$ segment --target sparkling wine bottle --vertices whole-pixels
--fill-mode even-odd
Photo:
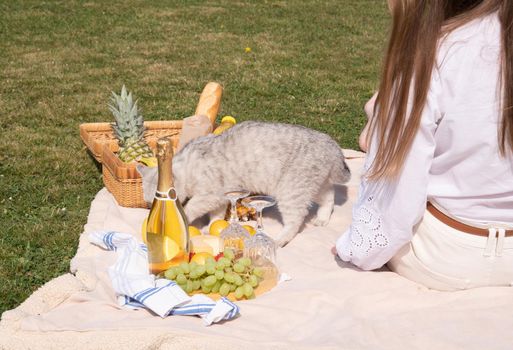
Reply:
[[[183,210],[173,186],[172,171],[172,163],[173,151],[170,139],[166,138],[161,138],[157,142],[158,178],[157,190],[149,213],[147,225],[147,238],[148,256],[150,272],[156,274],[168,269],[171,266],[177,265],[182,262],[187,262],[189,258],[190,247],[188,227],[188,223]]]

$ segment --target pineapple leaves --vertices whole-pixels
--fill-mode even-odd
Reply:
[[[145,130],[143,117],[138,108],[138,101],[134,101],[132,93],[128,91],[123,84],[120,95],[113,92],[108,107],[114,117],[115,121],[111,125],[114,134],[120,147],[118,157],[125,162],[129,162],[144,157],[152,156],[154,155],[144,139],[144,134]]]

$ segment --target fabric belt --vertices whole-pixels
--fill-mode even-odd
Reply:
[[[479,228],[460,222],[448,216],[439,210],[429,202],[427,202],[427,210],[436,218],[443,223],[450,227],[462,232],[475,235],[487,237],[489,236],[489,229]],[[505,237],[513,236],[513,230],[505,230]]]

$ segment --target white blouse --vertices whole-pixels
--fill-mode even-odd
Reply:
[[[411,240],[414,226],[419,223],[425,211],[427,199],[448,215],[475,226],[513,227],[513,157],[501,157],[498,150],[498,124],[500,120],[499,76],[500,64],[500,21],[495,14],[471,22],[450,33],[439,45],[436,67],[433,71],[432,78],[418,133],[415,138],[401,174],[396,181],[369,182],[362,178],[358,199],[354,205],[351,227],[337,240],[336,247],[340,258],[366,270],[376,269],[384,265],[400,248]],[[375,147],[371,147],[365,163],[364,170],[368,169],[375,156]]]

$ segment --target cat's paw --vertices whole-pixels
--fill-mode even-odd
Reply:
[[[287,245],[295,236],[295,234],[291,234],[287,235],[282,235],[278,237],[275,241],[276,245],[279,247],[283,247]]]
[[[317,216],[313,221],[313,225],[318,226],[324,226],[328,225],[328,224],[330,220],[329,218],[321,217]]]
[[[292,224],[286,224],[283,229],[280,233],[276,238],[275,240],[276,244],[280,247],[284,247],[286,245],[296,236],[299,231],[299,226],[300,226],[297,221]]]
[[[281,238],[283,239],[277,239],[275,242],[278,247],[284,247],[286,245],[290,242],[290,239],[285,239]]]

